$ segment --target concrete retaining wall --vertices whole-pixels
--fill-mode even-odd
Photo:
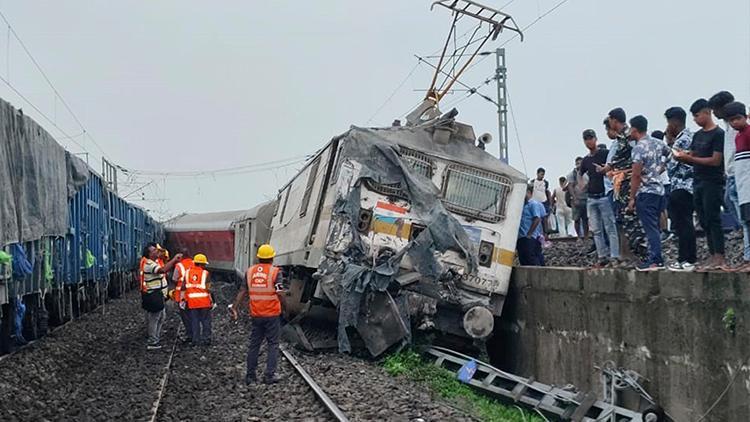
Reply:
[[[582,389],[602,393],[599,372],[594,368],[611,359],[620,367],[635,370],[647,378],[647,389],[677,421],[695,421],[703,415],[736,375],[741,371],[726,395],[705,420],[710,421],[750,421],[750,368],[746,359],[750,356],[750,276],[735,274],[683,274],[667,272],[641,273],[630,271],[568,269],[564,268],[515,268],[503,318],[499,343],[502,348],[495,361],[501,368],[526,376],[534,376],[538,381],[560,385],[571,383]],[[736,311],[736,335],[726,329],[722,318],[729,307]]]

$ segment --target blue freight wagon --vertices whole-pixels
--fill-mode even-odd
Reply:
[[[8,174],[18,166],[24,167],[23,177],[35,177],[39,186],[25,179],[15,190],[0,191],[10,198],[11,205],[18,210],[31,210],[27,216],[24,212],[0,214],[0,229],[11,227],[14,231],[0,232],[0,354],[6,353],[27,342],[45,336],[49,325],[62,324],[98,307],[110,298],[118,297],[137,285],[137,273],[142,249],[149,242],[162,242],[163,232],[161,224],[150,217],[144,209],[128,202],[111,189],[99,174],[77,158],[72,158],[39,125],[0,99],[0,148],[9,153],[0,159],[0,174]],[[41,235],[29,239],[29,227],[56,226],[55,236]],[[47,188],[44,182],[57,183],[62,178],[62,188]],[[67,166],[67,179],[78,179],[78,184],[68,184],[64,193]],[[32,189],[33,201],[28,201],[29,194],[24,189]],[[14,236],[24,241],[7,241]],[[72,162],[80,167],[71,171]],[[8,127],[27,129],[11,131]],[[67,223],[60,216],[67,213]],[[52,201],[60,206],[48,206]],[[63,206],[67,194],[67,207]],[[28,204],[40,204],[30,208]]]

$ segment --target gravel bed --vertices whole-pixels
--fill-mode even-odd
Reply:
[[[185,420],[202,421],[328,421],[332,419],[328,412],[288,362],[280,355],[278,375],[283,379],[279,384],[269,386],[261,384],[246,386],[244,382],[245,370],[245,360],[250,329],[249,319],[244,314],[236,324],[232,321],[226,306],[234,297],[235,292],[232,286],[224,285],[216,296],[220,305],[213,311],[212,328],[212,345],[208,347],[194,347],[179,345],[176,351],[167,387],[159,411],[157,421],[181,421]],[[261,369],[265,369],[265,344],[261,349],[258,378],[262,379]]]
[[[346,355],[334,354],[325,354],[319,355],[294,352],[296,358],[333,400],[351,420],[372,421],[474,421],[475,419],[435,398],[423,387],[401,377],[397,378],[389,375],[377,364]]]
[[[162,350],[149,352],[145,348],[145,322],[137,292],[130,292],[124,299],[112,301],[103,309],[78,319],[27,348],[0,360],[0,418],[4,421],[48,421],[65,420],[88,421],[149,421],[180,323],[173,309],[169,309]],[[235,287],[223,284],[218,292],[220,305],[213,313],[213,343],[209,347],[177,345],[156,419],[162,421],[330,421],[331,416],[288,362],[280,356],[279,365],[280,384],[272,385],[244,385],[245,361],[250,324],[246,315],[237,323],[231,321],[225,304],[234,297]],[[308,355],[286,346],[352,421],[467,421],[473,419],[434,397],[424,388],[404,379],[391,377],[376,363],[340,354]],[[265,345],[262,350],[259,369],[265,365]]]
[[[564,267],[589,267],[596,263],[596,253],[587,253],[594,240],[584,242],[578,241],[553,241],[551,247],[544,249],[545,262],[547,266]],[[743,259],[743,243],[741,230],[725,234],[725,247],[727,260],[733,265],[739,265]],[[678,254],[678,242],[676,237],[668,241],[662,243],[664,260],[667,264],[676,261]],[[698,237],[697,242],[697,247],[699,262],[706,260],[709,256],[705,237]]]
[[[2,420],[13,421],[75,420],[80,421],[109,420],[148,420],[158,386],[165,369],[170,348],[148,353],[145,348],[145,324],[143,312],[140,308],[140,298],[134,291],[121,300],[112,301],[105,306],[72,322],[32,345],[0,361],[0,413]],[[166,330],[163,340],[164,344],[171,344],[175,332]]]

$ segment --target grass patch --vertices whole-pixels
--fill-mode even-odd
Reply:
[[[431,364],[424,362],[419,354],[412,350],[404,350],[386,357],[383,363],[384,368],[391,376],[404,376],[417,382],[425,384],[431,389],[442,397],[454,403],[467,410],[475,416],[484,421],[499,422],[543,422],[543,419],[536,415],[512,406],[507,406],[497,401],[478,394],[467,385],[456,379],[455,374]]]

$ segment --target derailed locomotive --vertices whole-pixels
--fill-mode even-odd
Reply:
[[[455,112],[416,125],[381,128],[353,128],[328,142],[279,192],[276,212],[272,218],[270,242],[277,250],[276,264],[286,271],[289,287],[285,300],[285,317],[293,322],[312,314],[334,313],[338,324],[338,346],[341,351],[351,350],[350,335],[355,330],[372,355],[377,356],[392,346],[410,341],[413,327],[470,339],[484,340],[493,332],[494,318],[500,315],[508,287],[526,186],[524,175],[478,147],[472,126],[455,121]]]

